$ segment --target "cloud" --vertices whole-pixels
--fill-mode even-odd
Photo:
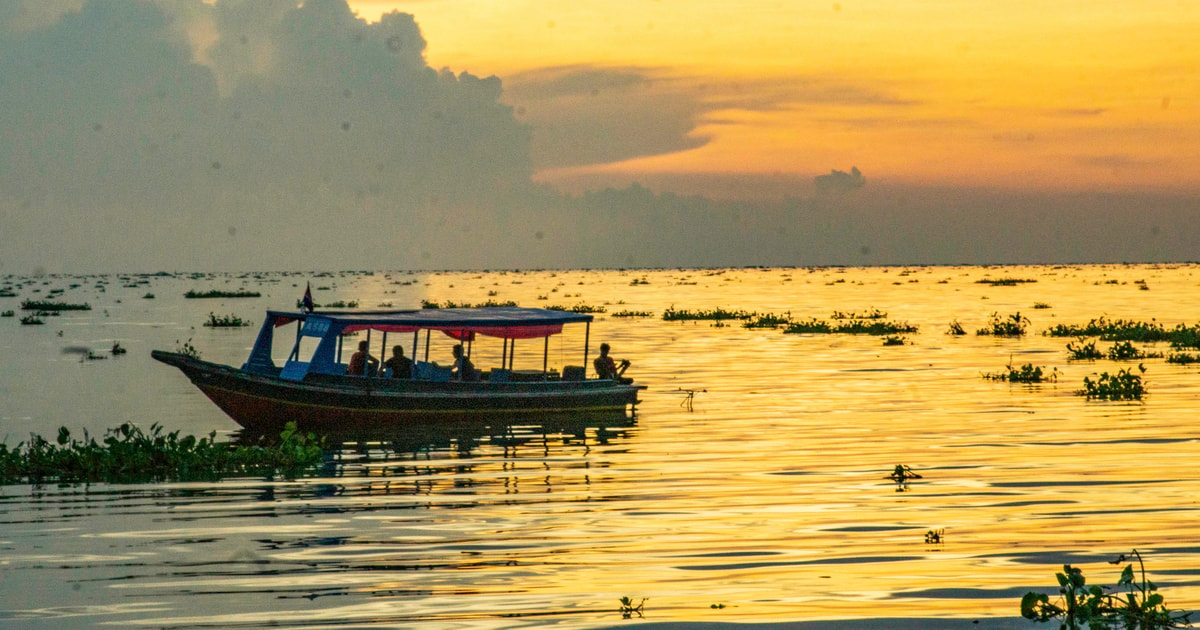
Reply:
[[[710,138],[694,133],[699,121],[716,106],[705,101],[703,94],[681,80],[658,76],[655,70],[638,68],[609,68],[572,66],[546,68],[506,78],[504,101],[515,107],[519,117],[533,127],[533,161],[536,168],[556,168],[609,163],[633,158],[679,152],[703,146]]]
[[[57,243],[63,260],[87,261],[96,242],[119,243],[126,239],[145,244],[145,257],[163,266],[188,247],[156,244],[148,235],[171,229],[201,252],[221,250],[207,239],[220,238],[235,251],[247,250],[248,242],[231,243],[230,234],[271,238],[290,222],[309,228],[291,231],[295,247],[334,258],[333,252],[360,249],[364,257],[411,249],[437,225],[467,225],[497,197],[531,187],[530,132],[500,100],[500,80],[429,68],[424,59],[425,43],[411,14],[392,13],[371,24],[356,17],[343,0],[222,0],[211,5],[197,0],[91,0],[52,19],[8,9],[0,37],[0,203],[14,224],[36,232],[28,242]],[[353,233],[404,224],[401,238]]]

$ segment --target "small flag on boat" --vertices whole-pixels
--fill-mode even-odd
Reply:
[[[313,312],[314,308],[313,299],[312,299],[310,283],[306,283],[306,290],[302,299],[302,310],[309,313]]]

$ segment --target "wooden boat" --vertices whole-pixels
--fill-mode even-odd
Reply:
[[[293,421],[306,430],[396,427],[454,419],[584,412],[633,411],[643,386],[606,379],[587,379],[589,329],[593,318],[590,314],[521,307],[486,307],[363,312],[303,311],[268,311],[246,363],[240,368],[200,360],[194,353],[153,351],[152,358],[178,368],[210,399],[241,426],[254,430],[271,430]],[[391,378],[387,375],[351,376],[342,360],[343,340],[351,333],[364,332],[371,353],[389,357],[388,334],[412,344],[409,359],[418,357],[423,336],[425,359],[414,362],[411,378]],[[450,368],[428,362],[431,336],[435,331],[461,342],[467,359],[478,336],[502,340],[501,366],[482,373],[478,380],[460,380]],[[580,366],[564,365],[561,371],[549,369],[549,338],[573,323],[585,326]],[[544,339],[541,370],[513,370],[517,340]],[[278,329],[295,324],[296,328],[290,351],[281,366],[276,363],[273,352]],[[372,349],[372,334],[383,339]]]

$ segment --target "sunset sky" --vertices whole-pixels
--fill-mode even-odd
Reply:
[[[1029,2],[898,1],[790,2],[447,0],[10,0],[0,10],[0,272],[249,269],[420,269],[768,265],[1200,261],[1200,4],[1175,0]]]
[[[1200,4],[1170,0],[1123,3],[1090,0],[1040,1],[875,0],[766,2],[674,0],[618,2],[579,0],[570,2],[453,0],[388,2],[358,0],[351,5],[367,20],[393,9],[412,13],[426,37],[429,65],[500,76],[513,91],[505,102],[525,106],[523,119],[533,123],[536,147],[541,123],[564,129],[563,113],[536,109],[563,102],[522,98],[522,83],[573,73],[596,82],[592,91],[578,92],[572,106],[600,115],[678,116],[685,120],[663,122],[686,136],[619,161],[540,170],[539,177],[551,181],[604,173],[615,180],[647,174],[793,174],[807,177],[855,165],[875,181],[1016,188],[1119,189],[1158,187],[1200,191],[1200,32]]]

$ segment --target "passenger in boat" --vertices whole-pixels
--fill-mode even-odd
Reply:
[[[411,379],[412,373],[413,361],[404,356],[403,349],[400,345],[393,346],[393,355],[384,364],[386,368],[391,369],[391,378]]]
[[[623,377],[624,373],[632,363],[628,360],[621,360],[619,368],[611,356],[609,356],[610,347],[608,343],[602,343],[600,346],[600,354],[594,361],[594,367],[600,379],[610,379],[623,384],[627,384],[632,383],[632,378]]]
[[[379,360],[368,353],[368,346],[367,341],[359,341],[358,350],[351,357],[347,371],[349,375],[361,376],[374,375],[379,364]]]
[[[475,381],[479,380],[479,375],[471,361],[464,354],[462,344],[456,344],[452,350],[452,353],[455,359],[456,370],[455,375],[456,380],[465,381]]]

